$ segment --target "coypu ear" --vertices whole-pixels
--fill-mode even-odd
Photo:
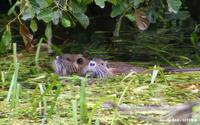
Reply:
[[[69,61],[69,62],[72,61],[71,56],[70,54],[64,54],[60,56],[59,55],[60,59],[61,59]]]

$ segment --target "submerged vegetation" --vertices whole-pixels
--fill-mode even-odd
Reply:
[[[0,124],[17,124],[21,125],[25,124],[72,125],[123,125],[146,124],[158,125],[176,124],[176,122],[170,121],[170,117],[176,118],[173,114],[176,109],[177,104],[189,102],[199,102],[200,92],[200,71],[175,73],[169,72],[164,72],[163,67],[174,67],[178,68],[193,67],[199,67],[200,58],[199,55],[200,50],[199,35],[200,31],[198,5],[200,4],[198,0],[89,0],[9,0],[2,4],[0,2],[0,11],[3,4],[5,8],[0,14],[0,81]],[[75,74],[64,76],[60,76],[55,73],[52,68],[52,62],[56,56],[66,53],[82,53],[90,59],[95,58],[101,58],[108,61],[126,61],[133,65],[147,68],[144,72],[136,74],[132,72],[128,74],[118,75],[111,76],[105,79],[92,78]],[[189,118],[188,125],[196,125],[200,120],[200,114],[199,105],[194,105],[186,115],[193,113],[192,118]]]
[[[73,76],[60,77],[53,73],[52,68],[51,70],[47,52],[41,52],[42,57],[39,58],[39,63],[40,67],[36,68],[33,59],[35,55],[24,55],[22,59],[18,58],[17,62],[14,54],[7,57],[1,57],[1,106],[0,110],[1,114],[0,122],[3,124],[42,124],[80,124],[80,122],[88,124],[94,123],[95,124],[137,124],[167,124],[169,123],[161,119],[170,111],[170,107],[180,103],[198,99],[199,97],[200,82],[199,72],[187,73],[179,73],[173,74],[160,71],[154,82],[150,83],[152,78],[151,74],[142,74],[122,76],[114,76],[104,80],[81,78],[78,76]],[[110,100],[112,105],[116,104],[117,105],[125,104],[132,107],[131,109],[123,111],[119,111],[113,107],[110,108],[102,105],[106,102],[109,104]]]

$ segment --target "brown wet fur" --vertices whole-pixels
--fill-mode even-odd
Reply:
[[[71,59],[69,60],[73,66],[74,64],[77,69],[77,71],[79,74],[83,67],[84,67],[88,64],[89,60],[81,54],[63,54],[61,57],[65,59]],[[83,61],[82,63],[78,63],[77,61],[80,57]]]
[[[63,71],[67,72],[60,75],[69,75],[73,73],[76,73],[81,74],[82,72],[83,67],[84,67],[88,64],[89,60],[81,54],[64,54],[60,56],[64,64],[70,66],[72,67],[72,69],[68,69],[68,68],[69,67],[65,66],[65,70]],[[55,69],[55,65],[53,65],[54,70]]]
[[[91,61],[95,61],[98,66],[99,64],[99,67],[97,68],[107,69],[108,73],[104,73],[105,76],[103,77],[105,78],[109,76],[115,75],[119,75],[133,73],[140,73],[145,71],[145,68],[141,67],[136,67],[126,62],[108,62],[101,59],[94,59]],[[87,68],[88,67],[84,68],[87,69]]]
[[[136,67],[126,62],[110,62],[109,61],[108,66],[113,75],[128,74],[132,72],[135,73],[140,73],[145,71],[145,68],[141,67]]]

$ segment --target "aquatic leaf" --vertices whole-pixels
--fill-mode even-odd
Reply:
[[[5,30],[1,38],[1,43],[3,48],[4,47],[7,48],[10,44],[12,39],[11,35],[12,36],[10,31],[9,30]]]
[[[37,3],[40,7],[42,9],[47,7],[51,5],[50,4],[54,1],[50,0],[36,0]]]
[[[33,8],[36,14],[40,14],[38,13],[42,10],[41,9],[39,5],[36,1],[37,0],[30,0],[29,2],[31,7]]]
[[[123,10],[122,6],[118,5],[114,6],[112,8],[111,16],[112,18],[117,16],[123,13],[124,9]]]
[[[134,8],[138,8],[140,4],[141,3],[145,1],[143,0],[129,0],[130,2],[130,4],[134,5]]]
[[[38,29],[37,22],[36,24],[35,20],[31,20],[30,27],[33,32],[36,32]]]
[[[72,0],[70,0],[69,3],[70,9],[69,7],[70,11],[72,11],[74,13],[85,13],[87,9],[86,3],[80,2],[82,3],[77,3],[76,1]]]
[[[52,20],[54,12],[51,12],[53,11],[49,8],[47,8],[42,10],[41,10],[39,14],[37,16],[38,20],[42,20],[46,23],[50,22]]]
[[[13,13],[16,15],[15,9],[18,5],[19,7],[20,2],[18,1],[9,9],[8,14],[9,15],[11,15]]]
[[[27,20],[33,18],[35,15],[34,9],[32,7],[28,7],[28,9],[27,7],[22,15],[22,19],[24,20]]]
[[[73,14],[74,16],[84,28],[88,28],[87,27],[89,24],[89,20],[88,16],[83,13],[75,13]]]
[[[167,0],[167,1],[169,12],[177,13],[179,10],[182,4],[181,0]]]
[[[45,36],[49,39],[53,38],[52,37],[52,27],[51,23],[48,23],[45,30]]]
[[[71,23],[69,19],[65,17],[62,17],[61,20],[62,25],[67,28],[68,27],[72,26],[71,25]]]
[[[107,0],[94,0],[96,5],[97,5],[101,8],[104,8],[105,6],[105,1]]]

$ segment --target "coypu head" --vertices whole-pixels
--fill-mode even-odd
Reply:
[[[77,73],[81,71],[79,70],[83,70],[82,69],[88,62],[88,61],[85,57],[84,58],[82,54],[64,54],[60,56],[57,56],[53,63],[53,67],[55,72],[56,73],[60,75],[68,75],[73,73]]]
[[[85,74],[85,75],[89,73],[89,76],[95,78],[105,78],[111,75],[110,70],[109,72],[109,68],[106,61],[104,61],[101,59],[94,58],[94,59],[89,62],[88,65],[83,68],[83,74]]]

